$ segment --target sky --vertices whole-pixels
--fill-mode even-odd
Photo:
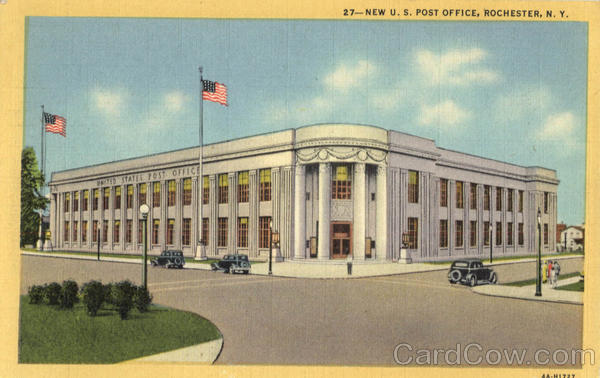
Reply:
[[[47,112],[67,118],[67,137],[47,133],[46,172],[51,172],[199,145],[199,66],[203,66],[204,78],[227,85],[229,106],[204,101],[204,144],[319,123],[348,123],[367,124],[433,139],[437,146],[525,166],[542,166],[556,170],[560,183],[558,193],[558,221],[578,225],[584,221],[587,76],[587,24],[574,22],[463,22],[177,19],[72,18],[29,17],[26,33],[26,55],[24,145],[34,147],[39,157],[41,104]]]

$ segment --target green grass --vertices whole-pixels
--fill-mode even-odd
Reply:
[[[584,281],[579,281],[568,285],[562,286],[556,288],[557,290],[574,291],[583,292],[584,290]]]
[[[536,280],[535,278],[533,279],[525,280],[512,282],[503,284],[503,285],[512,286],[522,287],[523,286],[532,285],[536,284]],[[565,279],[577,276],[581,275],[580,274],[580,272],[571,272],[573,273],[561,274],[559,276],[559,280]]]
[[[117,312],[109,308],[102,308],[96,317],[88,316],[83,305],[78,303],[73,310],[62,310],[46,304],[29,305],[29,297],[21,295],[19,338],[19,363],[41,363],[92,364],[115,363],[193,345],[222,337],[219,331],[210,321],[195,314],[153,305],[148,313],[139,313],[136,309],[132,309],[127,320],[121,320]]]
[[[509,256],[505,256],[493,257],[493,262],[503,261],[510,260],[520,260],[524,259],[537,258],[537,254],[531,254],[533,255]],[[570,252],[566,253],[544,254],[543,253],[542,258],[548,257],[553,258],[567,256],[582,256],[585,254],[582,252]],[[443,265],[450,265],[452,261],[457,260],[461,258],[460,256],[455,256],[452,260],[427,262],[424,264]],[[481,261],[486,264],[489,264],[489,258],[482,258],[485,256],[489,256],[489,247],[488,250],[488,254],[480,257]],[[466,258],[472,258],[471,256]],[[473,258],[478,258],[477,256]]]

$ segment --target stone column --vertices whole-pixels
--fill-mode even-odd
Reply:
[[[331,192],[331,163],[319,163],[319,180],[318,184],[319,190],[318,216],[319,220],[318,239],[318,259],[329,259],[330,253],[330,214]]]
[[[483,203],[484,189],[482,184],[477,184],[477,228],[478,228],[476,232],[477,236],[477,245],[478,255],[482,255],[484,251],[483,250],[484,246],[483,245],[485,234],[484,236],[485,231],[489,233],[489,230],[484,229],[483,210]]]
[[[259,207],[258,178],[258,170],[249,170],[249,224],[248,228],[249,248],[249,255],[253,257],[258,256],[258,239]]]
[[[217,177],[219,176],[213,175],[209,175],[209,185],[210,191],[209,196],[209,200],[211,211],[211,215],[209,223],[209,235],[210,251],[213,256],[216,256],[218,253],[218,219],[219,215],[218,208],[219,210],[218,198]]]
[[[281,170],[280,203],[280,226],[279,230],[280,234],[280,248],[283,258],[291,258],[294,247],[292,240],[293,240],[292,221],[292,211],[294,203],[293,184],[293,174],[291,166],[284,166]]]
[[[133,190],[132,213],[132,241],[133,251],[139,251],[143,252],[138,245],[144,241],[138,240],[138,236],[139,224],[141,215],[140,211],[139,194],[139,184],[135,183],[137,184],[133,184]]]
[[[280,197],[281,199],[280,190],[280,169],[277,167],[271,169],[271,201],[272,213],[273,231],[278,231],[281,237],[280,207]]]
[[[50,232],[51,242],[53,246],[57,246],[56,230],[57,226],[56,223],[57,209],[56,198],[56,194],[51,192],[51,197],[50,195],[51,200],[50,205]]]
[[[176,181],[176,206],[175,225],[175,229],[174,236],[175,240],[174,244],[176,249],[182,249],[182,232],[183,202],[182,179],[179,177]],[[201,233],[198,234],[201,235]]]
[[[366,219],[366,167],[365,163],[355,163],[354,166],[353,200],[353,227],[354,231],[353,240],[353,255],[354,259],[364,260],[365,256]]]
[[[93,208],[93,188],[89,188],[88,191],[88,237],[87,244],[89,249],[92,249],[93,245],[94,232],[95,233],[97,233],[97,230],[93,228],[94,215]]]
[[[387,168],[384,164],[377,167],[376,190],[376,243],[375,247],[377,260],[385,260],[387,253],[387,176]]]
[[[234,253],[237,249],[237,205],[237,173],[233,172],[228,174],[228,186],[229,184],[228,194],[228,253]]]
[[[159,240],[161,247],[161,251],[166,249],[166,233],[168,226],[168,214],[167,216],[168,203],[167,199],[168,193],[168,188],[167,181],[161,179],[160,186],[160,219],[159,236]]]
[[[304,259],[306,254],[306,234],[305,227],[306,211],[305,207],[306,203],[306,165],[297,164],[295,168],[294,199],[294,259]]]
[[[203,182],[201,181],[204,179],[194,176],[196,177],[192,177],[192,189],[191,206],[191,216],[190,245],[193,256],[196,252],[195,248],[198,244],[199,239],[201,236],[201,225],[202,219],[197,219],[200,213],[198,210],[198,206],[202,206],[202,198],[198,196],[199,191],[198,186],[202,186]]]

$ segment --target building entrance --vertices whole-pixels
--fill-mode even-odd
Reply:
[[[332,222],[331,227],[331,258],[345,258],[352,253],[352,224],[349,222]]]

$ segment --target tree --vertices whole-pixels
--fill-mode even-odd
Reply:
[[[20,229],[21,237],[20,242],[21,246],[28,244],[35,244],[39,234],[39,229],[40,215],[35,211],[44,210],[49,201],[40,193],[45,181],[43,174],[39,169],[34,149],[31,147],[27,147],[22,150],[21,167],[21,220]]]

